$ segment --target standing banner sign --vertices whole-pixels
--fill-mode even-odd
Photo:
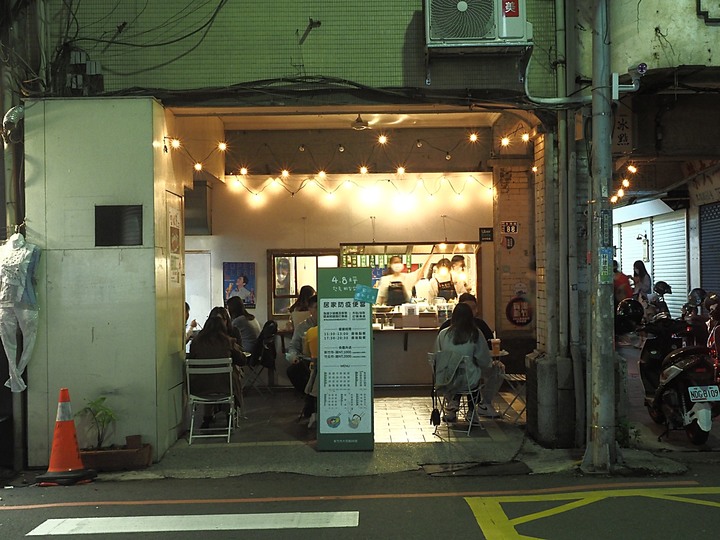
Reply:
[[[318,431],[317,450],[342,451],[374,450],[373,426],[372,341],[371,314],[371,304],[368,300],[367,290],[371,283],[371,273],[369,268],[319,268],[318,273],[318,314],[319,346],[318,375],[319,379],[317,417]]]

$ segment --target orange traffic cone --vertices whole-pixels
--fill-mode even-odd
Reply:
[[[75,425],[72,415],[68,388],[60,388],[59,399],[51,453],[48,471],[44,474],[37,477],[36,479],[40,486],[71,485],[77,483],[89,482],[98,475],[92,469],[85,469],[80,456],[76,433]]]

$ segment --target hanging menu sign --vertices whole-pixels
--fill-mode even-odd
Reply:
[[[320,268],[318,272],[318,317],[319,339],[317,423],[318,427],[317,450],[336,451],[374,450],[373,424],[372,346],[371,307],[367,290],[371,283],[371,273],[369,268]]]

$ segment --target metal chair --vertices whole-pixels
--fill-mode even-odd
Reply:
[[[198,438],[224,437],[229,443],[232,430],[237,424],[237,414],[235,402],[233,379],[233,367],[231,358],[217,358],[213,359],[186,359],[185,363],[186,371],[186,382],[191,414],[191,419],[188,443],[192,444],[193,439]],[[195,417],[198,406],[207,407],[212,407],[226,405],[228,409],[227,426],[216,428],[204,428],[202,433],[195,433]]]
[[[441,417],[446,416],[448,403],[447,395],[466,397],[467,407],[464,411],[468,422],[467,435],[469,436],[473,427],[476,426],[483,429],[482,422],[474,423],[475,419],[480,417],[477,413],[479,402],[478,397],[482,388],[480,381],[471,380],[471,369],[469,369],[470,357],[447,351],[441,351],[433,353],[428,353],[428,360],[432,367],[434,375],[434,387],[433,391],[435,394],[440,391],[443,395],[440,401],[440,409]],[[473,407],[470,413],[469,406],[472,402]],[[433,434],[437,434],[437,425]],[[463,410],[453,411],[457,414]],[[449,423],[446,422],[449,430]]]
[[[513,397],[502,413],[503,418],[506,415],[511,416],[507,413],[512,410],[515,416],[512,423],[517,423],[517,422],[525,411],[527,406],[526,401],[526,388],[527,380],[525,374],[511,374],[506,373],[503,378],[510,388]],[[513,409],[513,404],[518,400],[522,406],[520,411]]]

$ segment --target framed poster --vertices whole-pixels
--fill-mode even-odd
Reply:
[[[256,308],[256,283],[255,262],[223,262],[223,296],[225,301],[234,296],[241,297],[246,308]]]

